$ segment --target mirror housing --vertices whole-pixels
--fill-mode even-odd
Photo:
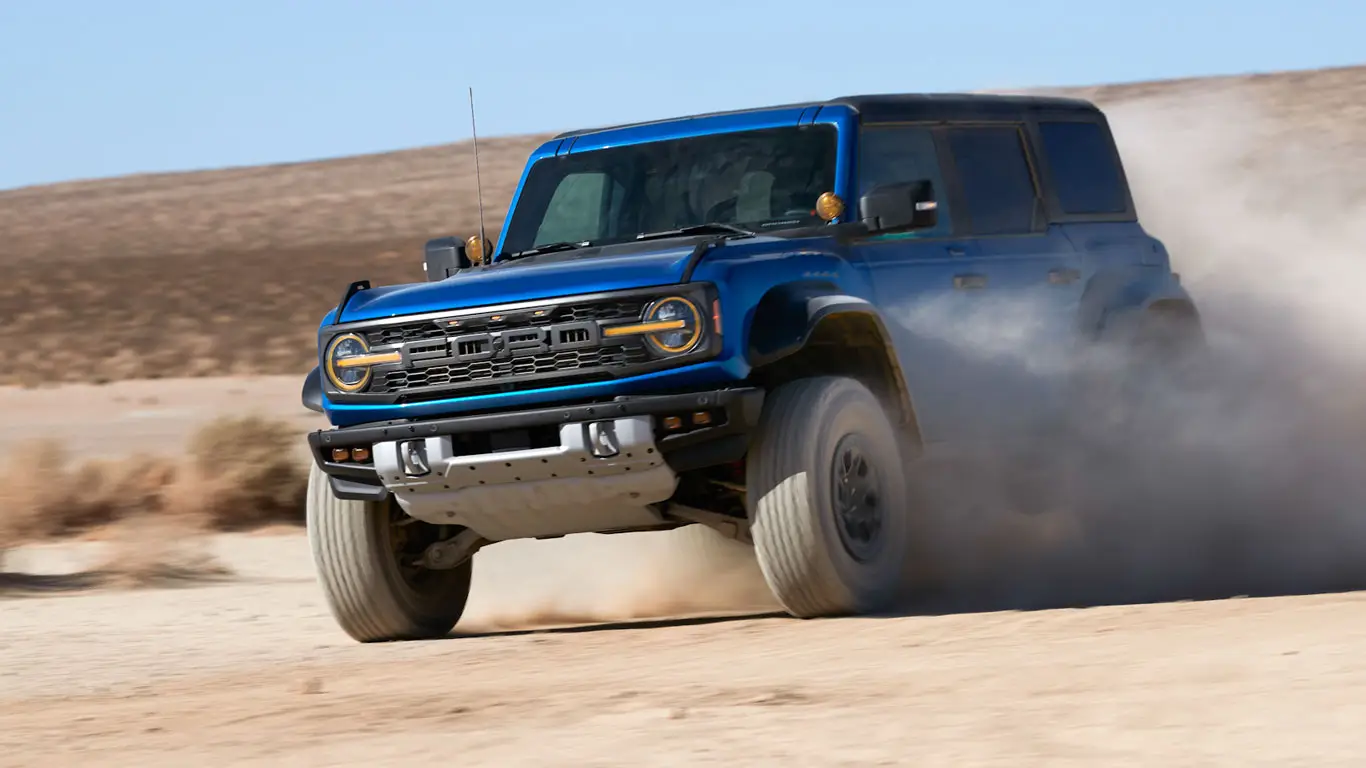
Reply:
[[[431,239],[425,245],[424,271],[428,281],[440,281],[473,266],[468,257],[463,243],[459,238],[451,237]]]
[[[860,218],[870,232],[879,232],[933,228],[937,223],[937,205],[933,183],[927,179],[909,182],[899,182],[875,186],[860,199]]]

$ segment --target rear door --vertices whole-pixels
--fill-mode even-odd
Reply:
[[[972,439],[1030,438],[1056,430],[1063,422],[1067,376],[1079,303],[1090,270],[1060,228],[1049,225],[1035,163],[1022,124],[949,125],[944,134],[954,186],[963,197],[956,216],[960,229],[973,240],[972,277],[976,301],[957,316],[951,339],[961,358],[965,384],[979,388],[970,397],[982,409],[969,424]]]

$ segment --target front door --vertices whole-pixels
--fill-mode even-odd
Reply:
[[[860,136],[859,196],[876,184],[927,179],[934,184],[940,217],[934,229],[871,236],[855,244],[893,338],[926,443],[974,442],[1035,437],[1056,427],[1064,413],[1061,381],[1077,302],[1087,275],[1068,238],[1048,227],[1020,127],[1011,124],[940,128],[910,125],[865,127]]]
[[[963,367],[963,357],[955,350],[950,329],[978,301],[977,284],[982,268],[973,242],[957,235],[955,203],[949,198],[940,158],[940,146],[933,128],[915,125],[867,126],[860,133],[858,197],[880,184],[929,180],[934,185],[939,218],[934,228],[872,235],[858,240],[852,245],[856,261],[868,271],[870,284],[895,346],[925,443],[951,442],[973,432],[973,423],[981,418],[982,402],[963,381],[973,373]]]

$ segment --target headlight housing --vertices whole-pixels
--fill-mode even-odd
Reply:
[[[361,335],[354,333],[345,333],[335,337],[329,342],[324,356],[325,370],[329,382],[340,391],[346,393],[360,392],[369,384],[371,377],[371,366],[383,363],[394,362],[400,359],[399,353],[371,354],[368,343]]]
[[[642,325],[650,329],[644,337],[655,352],[669,356],[685,354],[696,348],[704,336],[704,316],[701,310],[692,300],[679,296],[670,296],[655,301],[648,305],[642,317]]]

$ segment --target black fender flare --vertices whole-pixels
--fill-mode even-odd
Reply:
[[[1094,340],[1107,340],[1141,325],[1155,321],[1176,320],[1183,323],[1185,328],[1197,336],[1203,336],[1203,323],[1201,315],[1192,298],[1174,275],[1163,279],[1136,279],[1130,274],[1112,272],[1098,275],[1087,286],[1082,295],[1077,327],[1082,336]]]
[[[323,392],[320,369],[316,365],[306,376],[303,383],[301,394],[301,401],[305,408],[320,413],[324,413],[323,402]]]
[[[823,322],[836,317],[853,315],[869,322],[876,330],[879,344],[885,356],[885,364],[893,380],[889,382],[900,407],[900,416],[904,424],[916,424],[912,398],[886,324],[878,308],[867,300],[844,293],[836,286],[827,282],[808,281],[784,284],[770,289],[757,304],[750,321],[747,349],[747,358],[751,368],[756,369],[771,365],[802,351]]]

